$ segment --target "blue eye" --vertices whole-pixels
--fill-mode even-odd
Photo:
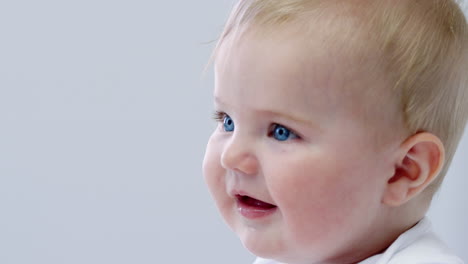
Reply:
[[[281,141],[285,141],[292,138],[297,138],[297,135],[291,131],[287,128],[281,125],[275,124],[273,128],[272,135],[276,140]]]
[[[234,131],[234,121],[227,115],[226,114],[223,120],[223,123],[224,129],[226,132],[230,132]]]

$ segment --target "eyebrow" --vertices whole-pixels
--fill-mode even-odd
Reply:
[[[259,113],[263,115],[274,116],[278,116],[282,118],[291,120],[294,122],[309,125],[317,129],[321,130],[320,126],[316,123],[309,120],[307,120],[291,115],[279,112],[273,110],[261,109],[253,109],[254,112]],[[226,105],[228,106],[230,104],[227,104],[217,96],[214,96],[214,101],[219,104],[222,105]]]

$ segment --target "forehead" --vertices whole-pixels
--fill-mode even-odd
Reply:
[[[354,85],[360,80],[357,75],[352,76],[351,69],[357,68],[350,57],[340,51],[338,47],[326,42],[324,37],[319,34],[312,34],[312,41],[303,37],[298,32],[285,30],[274,35],[261,35],[255,31],[247,32],[239,38],[232,37],[227,39],[219,51],[215,66],[215,97],[248,107],[254,107],[258,108],[269,107],[273,104],[279,108],[294,109],[298,111],[316,112],[320,109],[334,107],[336,111],[343,109],[354,100],[348,100],[344,101],[339,99],[358,95],[356,88],[364,85]]]

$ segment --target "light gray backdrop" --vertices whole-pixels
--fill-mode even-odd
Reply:
[[[201,74],[214,43],[202,44],[217,37],[232,4],[231,0],[174,1],[112,0],[50,1],[0,0],[0,264],[125,263],[220,263],[229,264],[250,263],[254,257],[244,250],[236,238],[222,223],[202,179],[201,166],[205,143],[214,125],[210,119],[212,110],[211,91],[213,85],[211,72],[202,81]],[[467,171],[468,142],[465,137],[448,178],[430,213],[436,228],[452,247],[467,260],[468,227]]]

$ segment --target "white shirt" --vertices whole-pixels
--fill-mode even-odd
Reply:
[[[464,264],[463,260],[453,254],[448,248],[435,234],[432,230],[430,221],[426,218],[424,218],[415,226],[399,236],[386,250],[384,253],[373,256],[359,263],[360,264]],[[253,264],[281,264],[281,263],[271,260],[257,258]]]

